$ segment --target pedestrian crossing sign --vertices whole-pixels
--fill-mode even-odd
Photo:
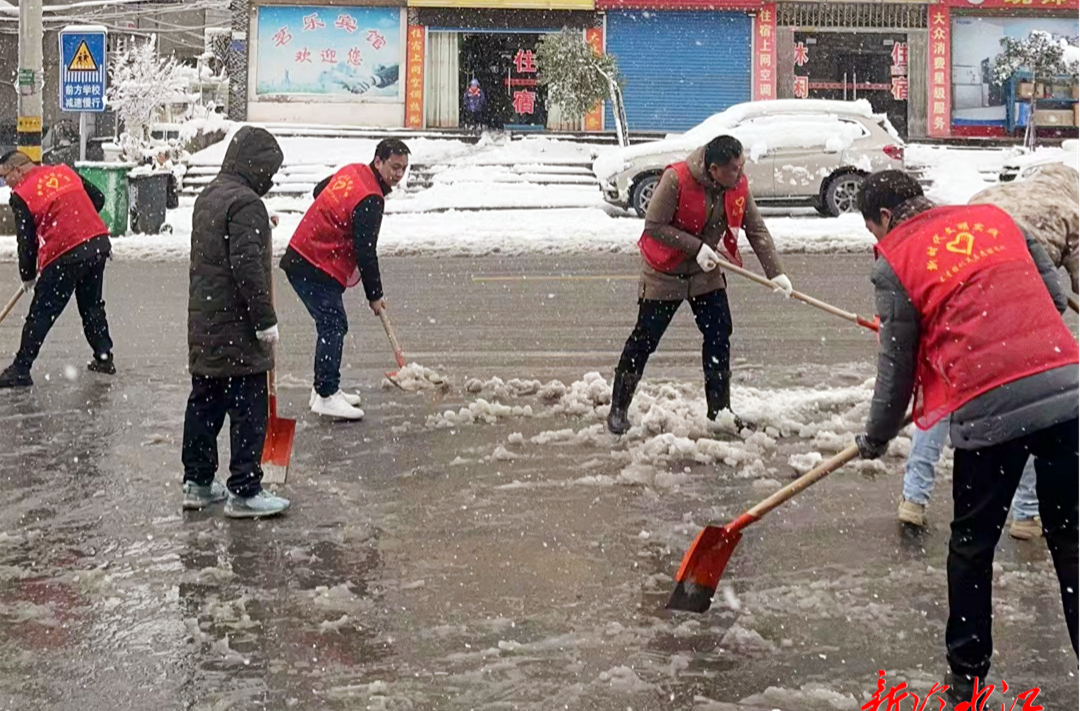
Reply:
[[[107,29],[101,26],[84,26],[66,26],[60,33],[60,70],[59,97],[61,110],[73,112],[105,112],[107,101]]]
[[[93,57],[85,40],[80,42],[73,58],[67,67],[68,71],[85,71],[92,72],[97,71],[98,66]]]

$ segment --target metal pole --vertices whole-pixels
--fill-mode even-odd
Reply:
[[[88,133],[88,122],[89,114],[86,112],[80,112],[79,117],[79,161],[86,161],[86,156]]]
[[[42,123],[43,56],[42,0],[20,0],[19,5],[19,48],[17,141],[18,149],[36,162],[41,161]]]

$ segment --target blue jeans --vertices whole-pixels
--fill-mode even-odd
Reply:
[[[949,429],[949,418],[944,418],[928,430],[917,429],[912,439],[912,448],[906,467],[903,485],[903,497],[910,502],[923,505],[927,505],[934,486],[935,467],[945,446]],[[1012,501],[1012,516],[1014,520],[1032,519],[1039,514],[1034,463],[1034,459],[1029,457]]]
[[[286,272],[289,281],[306,308],[315,321],[317,334],[314,367],[314,387],[319,396],[328,397],[340,390],[340,369],[345,335],[349,329],[343,299],[344,289],[340,286],[310,280]]]

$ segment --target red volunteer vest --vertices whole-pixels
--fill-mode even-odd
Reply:
[[[1077,343],[1057,311],[1028,250],[1022,232],[1007,214],[991,204],[934,208],[900,225],[875,247],[876,253],[884,257],[897,275],[920,316],[920,338],[917,363],[913,419],[924,430],[978,396],[994,388],[1037,373],[1080,362]]]
[[[356,262],[353,240],[353,212],[360,201],[372,195],[383,196],[379,182],[371,167],[365,164],[349,164],[335,173],[309,209],[290,240],[290,246],[313,265],[333,278],[347,288],[359,284],[360,276]]]
[[[685,161],[668,167],[675,170],[679,179],[679,203],[672,221],[672,226],[699,237],[705,227],[707,216],[707,197],[704,187],[694,179]],[[724,198],[728,229],[723,238],[723,246],[734,264],[741,267],[742,261],[738,251],[736,231],[742,227],[746,203],[749,196],[748,180],[743,174],[735,187],[724,192]],[[651,267],[661,272],[671,272],[689,256],[680,249],[667,245],[644,232],[638,243],[642,256]]]
[[[35,167],[13,191],[25,202],[34,220],[38,243],[37,268],[39,273],[62,255],[89,240],[109,233],[83,186],[80,176],[65,165]]]

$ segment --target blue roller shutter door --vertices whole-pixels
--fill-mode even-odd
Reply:
[[[707,117],[737,103],[749,101],[751,96],[751,19],[744,12],[636,11],[607,11],[606,51],[616,56],[625,82],[623,89],[629,130],[682,131],[695,125]],[[614,131],[614,122],[608,105],[605,128]]]

